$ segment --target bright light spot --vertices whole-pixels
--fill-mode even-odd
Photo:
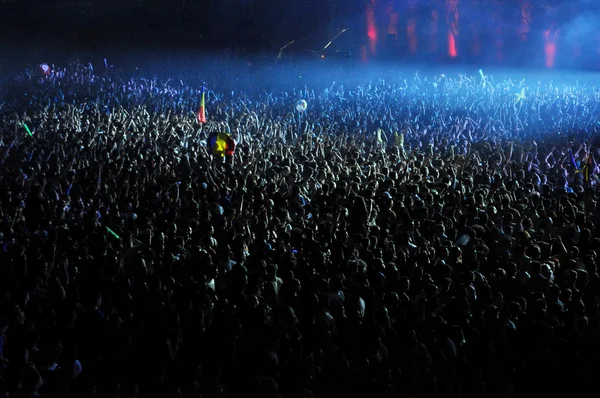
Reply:
[[[325,57],[324,53],[323,55],[322,53],[321,58],[324,59]]]
[[[369,49],[371,53],[375,53],[376,49],[377,39],[377,28],[375,14],[375,2],[372,0],[368,3],[366,11],[367,27],[367,33],[369,41]]]
[[[373,26],[369,27],[368,34],[370,47],[370,51],[373,53],[375,52],[376,48],[377,37],[377,33],[375,28],[376,27]]]
[[[453,58],[457,57],[457,53],[455,39],[454,34],[453,36],[452,32],[449,32],[448,35],[448,55],[452,58]]]
[[[375,26],[369,26],[368,32],[368,36],[371,41],[376,41],[377,39],[377,32]]]

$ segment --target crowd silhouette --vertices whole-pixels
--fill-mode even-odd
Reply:
[[[7,397],[298,397],[457,397],[594,396],[598,366],[600,282],[596,267],[600,237],[595,135],[598,131],[598,92],[592,87],[496,79],[492,76],[409,76],[402,78],[273,92],[207,92],[207,124],[196,121],[200,90],[185,83],[149,77],[126,78],[109,70],[96,74],[91,66],[75,64],[51,68],[46,76],[36,69],[6,78],[0,110],[0,387]],[[204,141],[211,132],[225,132],[237,141],[232,157],[214,156]],[[298,99],[306,99],[309,108],[301,115],[294,107]]]

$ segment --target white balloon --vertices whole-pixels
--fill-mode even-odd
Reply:
[[[296,110],[299,112],[305,112],[307,108],[308,104],[307,104],[306,100],[302,99],[300,100],[298,100],[296,104]]]

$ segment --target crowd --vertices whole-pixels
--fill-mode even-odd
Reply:
[[[91,66],[73,64],[42,76],[35,68],[4,80],[0,95],[0,387],[5,397],[241,397],[284,398],[419,397],[493,398],[537,396],[592,397],[596,388],[600,349],[600,279],[597,269],[600,240],[600,218],[594,134],[599,130],[598,91],[582,85],[565,86],[480,76],[410,76],[389,81],[267,92],[207,92],[207,125],[196,121],[201,91],[180,80],[120,76],[109,71],[95,72]],[[204,141],[211,132],[228,132],[238,143],[233,157],[214,156]],[[294,110],[299,98],[309,103],[305,113]]]

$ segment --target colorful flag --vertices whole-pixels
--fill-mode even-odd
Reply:
[[[229,134],[223,133],[218,133],[214,132],[207,139],[207,145],[212,151],[214,156],[232,156],[235,150],[236,145],[234,140]]]
[[[578,165],[574,157],[573,153],[571,149],[569,149],[570,160],[572,165],[578,173],[579,169]]]
[[[399,135],[398,132],[395,132],[394,139],[395,137],[395,142],[396,146],[403,149],[404,147],[404,133],[403,133]]]
[[[200,105],[198,112],[198,121],[201,125],[207,123],[205,111],[205,88],[203,85],[202,89],[202,93]]]
[[[589,154],[585,160],[583,168],[583,173],[585,181],[588,182],[590,181],[590,177],[595,165],[595,161],[592,155],[593,154]]]

